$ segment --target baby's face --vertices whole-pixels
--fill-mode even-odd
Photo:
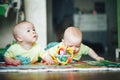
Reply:
[[[35,28],[32,24],[28,23],[25,24],[21,27],[20,28],[19,36],[20,36],[23,42],[29,43],[33,43],[37,41],[38,37],[37,32],[36,34]]]
[[[79,52],[82,39],[82,32],[77,28],[73,27],[69,27],[65,30],[64,36],[64,40],[63,40],[66,48],[67,47],[71,47],[73,49],[74,53],[78,53]]]
[[[79,52],[81,43],[80,41],[76,41],[72,42],[68,41],[64,41],[64,45],[67,47],[73,48],[72,49],[74,52],[74,54]]]

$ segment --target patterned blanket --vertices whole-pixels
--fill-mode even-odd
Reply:
[[[16,66],[6,65],[5,62],[0,62],[0,72],[37,72],[48,71],[46,72],[53,71],[84,71],[82,70],[87,71],[97,71],[95,70],[100,71],[105,71],[103,70],[108,71],[120,71],[120,63],[112,62],[107,60],[103,60],[101,61],[85,61],[73,63],[64,65],[57,65],[59,64],[53,65],[47,65],[40,63],[26,65],[22,65]]]

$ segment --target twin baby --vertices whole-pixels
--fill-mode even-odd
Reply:
[[[13,65],[15,66],[25,64],[33,64],[39,61],[45,62],[44,63],[49,65],[50,64],[56,64],[57,58],[54,57],[58,56],[58,52],[59,53],[61,54],[66,52],[65,51],[64,49],[68,49],[69,54],[70,54],[69,58],[66,58],[72,62],[80,61],[82,55],[88,55],[94,59],[98,61],[103,60],[104,58],[97,55],[94,50],[89,47],[86,45],[82,43],[82,33],[77,27],[71,26],[66,29],[64,33],[63,40],[54,46],[46,50],[40,46],[41,45],[37,43],[38,36],[35,29],[35,26],[31,23],[27,21],[23,21],[15,25],[14,29],[13,30],[13,35],[17,43],[11,45],[7,50],[4,55],[4,61],[9,65]],[[60,52],[56,51],[59,47]],[[60,56],[59,55],[59,60],[60,60]],[[59,62],[58,60],[57,65]],[[64,51],[62,52],[61,50],[62,50]],[[62,45],[62,49],[61,48]],[[72,50],[72,54],[71,53]],[[72,57],[70,56],[72,55]],[[56,61],[54,60],[56,59]],[[73,60],[70,60],[71,59]]]

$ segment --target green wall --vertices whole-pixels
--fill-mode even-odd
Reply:
[[[117,0],[117,16],[118,20],[117,18],[118,22],[117,20],[118,26],[118,48],[120,48],[120,0]]]

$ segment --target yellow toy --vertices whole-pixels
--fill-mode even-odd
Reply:
[[[71,62],[73,58],[73,52],[72,48],[66,48],[63,46],[57,48],[57,52],[56,56],[52,56],[55,63],[58,64],[64,65]]]

